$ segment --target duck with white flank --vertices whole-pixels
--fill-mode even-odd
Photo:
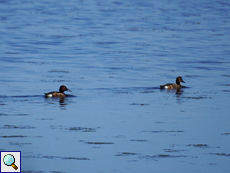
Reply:
[[[175,89],[181,89],[182,87],[180,83],[182,82],[185,83],[182,78],[183,77],[179,76],[176,78],[176,84],[169,83],[164,85],[160,85],[161,89],[172,89],[170,90]]]

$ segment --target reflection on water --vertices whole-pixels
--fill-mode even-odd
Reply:
[[[182,95],[183,91],[182,89],[177,89],[176,91],[176,95],[178,95],[178,96]]]
[[[161,92],[174,93],[178,96],[183,95],[181,94],[185,91],[184,90],[183,88],[173,89],[164,89],[160,88],[160,90]]]
[[[66,106],[72,103],[73,103],[72,97],[73,98],[77,96],[70,95],[66,95],[66,97],[60,97],[62,98],[58,97],[44,97],[46,102],[51,105],[59,103],[61,109],[62,108],[66,108]]]

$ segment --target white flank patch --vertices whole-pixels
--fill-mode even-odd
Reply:
[[[52,94],[48,94],[48,95],[45,96],[47,97],[52,97]]]

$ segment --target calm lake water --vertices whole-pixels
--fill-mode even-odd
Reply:
[[[206,172],[210,173],[223,172],[230,172],[230,68],[230,3],[224,0],[196,1],[172,1],[166,0],[158,1],[148,0],[144,1],[136,0],[121,1],[117,0],[89,0],[45,1],[0,0],[0,88],[0,151],[21,151],[22,157],[22,173],[41,173],[45,172],[58,173],[93,172],[98,173],[119,172],[123,173],[156,172],[174,173],[179,172]],[[159,85],[174,82],[177,76],[182,76],[186,87],[179,92],[160,89]],[[44,92],[58,90],[60,85],[66,85],[72,92],[65,92],[70,95],[64,99],[52,98],[44,98]]]

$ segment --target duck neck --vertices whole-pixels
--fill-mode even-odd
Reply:
[[[180,83],[179,79],[176,79],[176,84],[179,85],[180,85]]]

